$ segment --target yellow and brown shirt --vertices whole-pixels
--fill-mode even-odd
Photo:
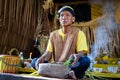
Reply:
[[[48,42],[48,45],[46,50],[49,52],[53,53],[53,57],[55,58],[55,61],[59,61],[60,57],[63,56],[65,57],[65,59],[69,57],[70,55],[71,54],[76,53],[80,51],[88,51],[87,43],[86,41],[86,37],[83,31],[80,31],[78,28],[72,27],[70,31],[68,32],[70,33],[64,34],[62,31],[62,29],[57,30],[53,32],[50,34],[50,38]]]

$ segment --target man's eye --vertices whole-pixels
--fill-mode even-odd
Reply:
[[[65,15],[68,16],[70,15]]]
[[[70,16],[68,13],[66,16]]]

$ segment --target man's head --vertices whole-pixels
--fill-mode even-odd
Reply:
[[[65,11],[69,11],[75,18],[75,13],[73,8],[69,6],[64,6],[58,10],[58,19],[60,16],[61,12]]]
[[[74,9],[72,7],[68,6],[63,6],[63,7],[59,9],[58,13],[58,17],[61,25],[64,26],[69,26],[73,23],[75,22],[75,16]]]

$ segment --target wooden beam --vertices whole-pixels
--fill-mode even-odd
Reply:
[[[88,3],[88,0],[85,1],[82,1],[70,2],[58,3],[54,3],[57,5],[64,5],[62,4],[72,5],[77,4],[75,5],[80,4]]]

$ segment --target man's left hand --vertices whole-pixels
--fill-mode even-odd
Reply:
[[[77,63],[80,57],[79,54],[73,54],[69,57],[72,58],[73,56],[74,59],[72,65],[73,66],[75,66]]]

